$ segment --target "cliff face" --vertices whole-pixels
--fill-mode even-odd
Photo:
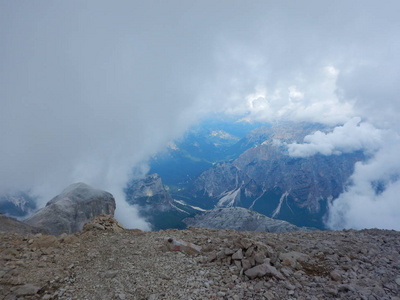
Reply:
[[[156,230],[172,228],[186,228],[185,224],[181,222],[182,219],[190,215],[190,213],[176,205],[173,199],[165,188],[159,175],[157,174],[151,174],[142,179],[130,181],[125,191],[127,203],[137,206],[142,217],[146,218],[148,222],[152,225],[152,229]]]
[[[128,185],[126,192],[127,199],[128,203],[139,205],[142,209],[146,210],[161,211],[165,211],[173,209],[172,203],[173,201],[171,197],[164,187],[161,178],[158,174],[150,174],[143,179],[131,181]]]
[[[84,224],[89,221],[94,217],[102,214],[113,215],[116,207],[114,198],[110,193],[95,189],[83,183],[77,183],[69,186],[59,195],[55,197],[47,203],[45,207],[41,209],[24,221],[26,224],[47,230],[50,234],[58,235],[64,233],[72,233],[81,230]]]
[[[189,226],[216,229],[231,229],[239,231],[249,231],[272,232],[289,232],[302,230],[302,229],[285,221],[273,219],[253,211],[239,207],[231,207],[229,208],[219,208],[199,214],[194,217],[184,219],[183,222]]]

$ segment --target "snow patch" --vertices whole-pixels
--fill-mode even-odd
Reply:
[[[216,206],[217,207],[233,207],[234,204],[237,198],[240,197],[240,193],[239,195],[241,189],[239,188],[237,189],[226,193],[226,195],[221,198],[218,202]]]
[[[190,205],[181,200],[178,200],[174,199],[174,202],[178,203],[182,205],[188,206],[196,210],[204,212],[208,210],[203,209],[199,207]]]
[[[289,194],[290,193],[286,191],[281,197],[279,201],[279,203],[277,207],[274,211],[272,215],[272,218],[276,217],[275,216],[279,214],[283,201],[286,199],[287,202],[287,197]]]
[[[254,200],[249,208],[251,210],[252,210],[254,205],[255,205],[256,201],[260,199],[265,193],[265,190],[261,195]]]

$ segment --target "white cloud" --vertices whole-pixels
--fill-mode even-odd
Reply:
[[[256,121],[268,122],[291,121],[300,121],[315,122],[330,125],[342,124],[354,116],[353,104],[352,101],[341,101],[336,93],[337,87],[337,78],[340,71],[331,66],[317,68],[313,74],[302,74],[291,80],[282,81],[272,90],[262,85],[254,87],[255,91],[247,95],[236,96],[231,99],[233,107],[227,108],[227,113],[240,115],[245,114],[244,120],[251,122]],[[247,101],[241,101],[243,96]]]
[[[378,227],[379,228],[400,230],[400,202],[398,196],[400,192],[400,162],[398,158],[400,147],[400,136],[392,132],[385,135],[387,142],[369,162],[356,164],[355,171],[351,178],[352,183],[346,192],[342,194],[331,204],[327,221],[327,225],[332,229],[353,228],[358,229]]]
[[[326,133],[319,131],[305,137],[303,144],[295,143],[287,145],[290,157],[306,157],[314,155],[318,153],[325,155],[348,153],[361,150],[371,154],[382,146],[381,135],[382,135],[381,130],[377,129],[370,124],[365,122],[361,122],[360,118],[355,117],[351,119],[342,126],[335,127],[332,132]]]

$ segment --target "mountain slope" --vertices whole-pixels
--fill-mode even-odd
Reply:
[[[287,152],[286,143],[297,142],[301,141],[305,135],[320,127],[316,126],[286,125],[257,129],[245,139],[257,144],[243,153],[233,162],[220,163],[205,171],[195,180],[191,184],[188,194],[194,195],[193,203],[203,203],[204,207],[224,207],[239,206],[252,209],[268,216],[285,220],[299,226],[317,227],[323,229],[323,216],[326,211],[328,201],[337,197],[345,189],[348,179],[354,170],[354,164],[365,159],[362,152],[328,156],[316,155],[306,158],[291,158]]]
[[[246,231],[277,232],[289,232],[302,230],[302,229],[285,221],[273,219],[253,211],[239,207],[230,207],[228,208],[217,208],[197,215],[193,217],[184,219],[183,222],[189,226],[216,229],[231,229],[239,231]]]

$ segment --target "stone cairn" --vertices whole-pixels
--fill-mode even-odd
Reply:
[[[120,232],[124,230],[124,227],[111,215],[104,215],[104,214],[94,218],[89,222],[85,224],[84,223],[83,230],[84,232],[89,231],[103,231]]]

